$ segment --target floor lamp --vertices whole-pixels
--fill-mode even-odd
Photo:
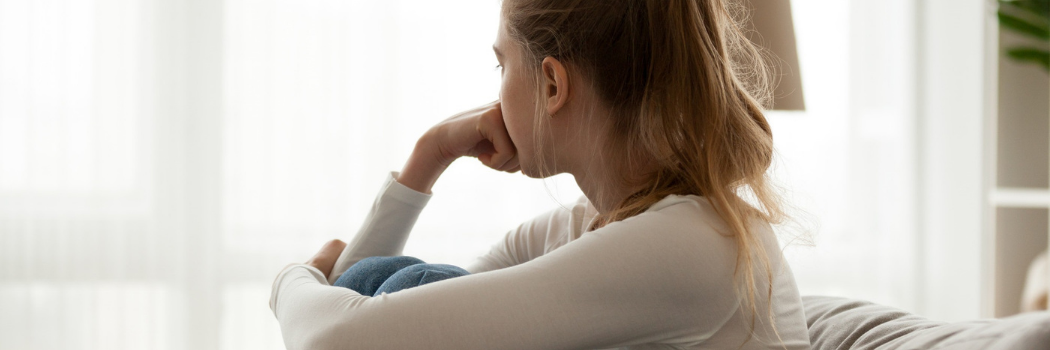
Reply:
[[[776,66],[777,75],[772,110],[804,111],[805,107],[795,36],[790,4],[790,0],[745,0],[744,5],[750,8],[751,13],[750,20],[747,24],[750,28],[749,37],[755,43],[771,51],[777,58],[768,63]]]

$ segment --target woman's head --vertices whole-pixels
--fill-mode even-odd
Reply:
[[[508,130],[517,147],[524,174],[536,177],[564,172],[565,161],[558,151],[572,141],[593,138],[568,136],[550,125],[563,112],[592,126],[589,130],[600,134],[602,157],[627,163],[645,161],[644,188],[624,199],[616,209],[602,214],[593,229],[643,212],[668,194],[696,194],[710,201],[731,230],[738,244],[738,270],[745,301],[754,312],[756,284],[753,271],[757,262],[765,266],[767,274],[772,270],[760,243],[745,224],[751,217],[779,223],[783,216],[777,197],[767,184],[765,174],[772,161],[773,148],[771,130],[761,110],[770,97],[770,76],[760,52],[747,38],[737,21],[745,11],[732,0],[504,0],[498,46],[502,46],[505,69],[501,98]],[[743,191],[755,198],[751,205],[741,197]],[[567,85],[569,94],[554,89]]]
[[[606,103],[595,93],[589,77],[583,75],[579,67],[566,60],[552,56],[538,56],[534,53],[527,52],[523,42],[512,37],[506,21],[502,22],[493,48],[501,65],[502,82],[500,92],[501,109],[508,132],[518,151],[518,155],[523,174],[537,178],[546,177],[565,172],[573,172],[573,167],[578,167],[583,152],[594,147],[586,143],[605,136],[607,127],[605,121],[610,118],[595,118],[596,114],[604,115]]]

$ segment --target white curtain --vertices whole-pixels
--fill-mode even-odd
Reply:
[[[351,239],[387,172],[401,168],[417,137],[433,124],[457,112],[496,99],[499,81],[491,48],[498,22],[499,1],[187,0],[0,0],[0,349],[282,349],[279,330],[267,304],[271,280],[286,263],[306,260],[327,238]],[[806,212],[801,226],[815,235],[816,246],[787,248],[803,293],[854,296],[915,310],[917,296],[914,161],[913,29],[884,19],[911,15],[914,5],[908,1],[843,1],[793,0],[808,111],[770,113],[780,157],[775,174],[790,191],[791,201]],[[434,188],[435,195],[418,222],[404,253],[430,262],[466,265],[519,223],[582,194],[569,176],[540,181],[489,170],[471,158],[453,164]]]
[[[771,113],[775,144],[782,157],[773,172],[789,190],[791,202],[803,211],[795,216],[801,226],[814,233],[814,246],[787,247],[787,253],[803,294],[837,295],[869,300],[906,309],[935,318],[941,316],[927,313],[917,301],[920,278],[919,246],[917,191],[916,92],[916,2],[907,0],[873,1],[792,0],[807,109],[804,113]]]

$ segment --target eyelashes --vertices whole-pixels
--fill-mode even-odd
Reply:
[[[494,68],[494,70],[499,70],[503,68],[502,65],[496,65]]]

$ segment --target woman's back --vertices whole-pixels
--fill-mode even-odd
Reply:
[[[734,270],[736,245],[731,238],[720,235],[716,231],[727,232],[724,223],[705,198],[693,195],[685,196],[671,195],[649,209],[660,217],[654,220],[657,224],[631,234],[640,242],[623,241],[630,254],[624,254],[622,258],[653,274],[664,274],[680,281],[667,286],[639,285],[640,281],[619,281],[646,290],[680,289],[681,294],[695,293],[696,300],[684,302],[682,307],[698,302],[694,317],[712,320],[723,319],[723,325],[714,330],[698,328],[689,333],[689,318],[682,319],[682,329],[667,334],[668,339],[676,339],[676,346],[651,344],[629,347],[633,349],[656,348],[736,349],[743,343],[750,328],[750,311],[738,307],[729,315],[716,316],[708,312],[714,310],[725,310],[724,306],[735,302],[731,288],[711,288],[713,284],[724,283],[723,287],[730,287],[732,282],[726,277]],[[584,196],[569,208],[559,208],[543,214],[521,225],[492,247],[489,253],[477,259],[466,270],[476,273],[522,264],[569,244],[587,234],[604,235],[603,231],[585,232],[597,213]],[[760,295],[756,306],[759,316],[755,323],[755,336],[742,349],[782,349],[781,338],[787,349],[809,349],[809,340],[801,302],[791,269],[782,258],[777,240],[768,224],[754,220],[754,233],[761,236],[774,268],[773,308],[780,339],[769,325],[765,294]],[[758,278],[759,291],[765,291],[768,284]],[[605,301],[614,305],[617,297],[610,294]],[[653,322],[674,321],[669,317]],[[643,315],[650,317],[658,319],[660,315]]]
[[[276,280],[270,301],[289,349],[475,349],[738,348],[750,326],[738,320],[748,312],[740,309],[734,288],[735,244],[733,239],[718,233],[722,222],[702,197],[674,195],[661,200],[644,213],[589,232],[573,229],[586,227],[589,215],[585,203],[539,216],[511,232],[469,268],[471,274],[375,297],[363,296],[350,289],[330,287],[325,275],[306,265],[293,265],[283,271]],[[338,277],[348,265],[370,255],[400,255],[413,223],[430,196],[407,189],[389,177],[362,229],[341,255],[329,277]],[[808,349],[809,345],[801,305],[787,265],[775,278],[774,301],[778,329],[787,349]],[[782,348],[778,342],[761,343],[751,339],[742,349]],[[767,340],[764,330],[765,318],[760,316],[755,323],[759,339]]]

